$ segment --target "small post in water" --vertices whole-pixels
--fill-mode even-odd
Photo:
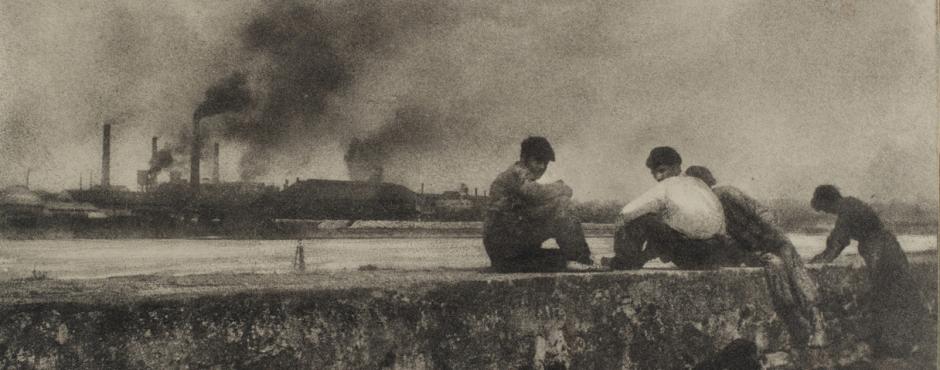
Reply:
[[[303,240],[299,239],[297,244],[293,261],[292,266],[293,270],[297,272],[305,272],[305,266],[304,249]]]

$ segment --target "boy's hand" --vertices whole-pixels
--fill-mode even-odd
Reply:
[[[760,256],[760,260],[765,264],[766,264],[772,261],[776,256],[771,253],[762,253]]]

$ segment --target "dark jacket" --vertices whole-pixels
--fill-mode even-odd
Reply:
[[[837,217],[835,226],[827,240],[826,250],[813,260],[833,261],[853,239],[858,241],[858,251],[865,261],[871,284],[870,301],[875,339],[875,352],[880,353],[887,353],[893,356],[906,356],[920,336],[924,327],[921,323],[926,315],[926,310],[923,305],[919,286],[913,278],[911,267],[896,237],[886,229],[873,209],[861,201],[853,197],[844,197],[835,206]]]
[[[718,186],[713,188],[721,203],[725,216],[727,233],[737,242],[738,246],[749,252],[777,253],[789,241],[785,234],[778,228],[773,225],[773,216],[767,208],[737,188],[730,186]]]
[[[490,186],[490,199],[484,225],[484,232],[507,228],[512,228],[523,225],[530,225],[556,216],[558,209],[558,199],[570,197],[572,189],[560,182],[548,184],[539,184],[521,162],[516,162],[496,178]]]
[[[521,162],[516,162],[498,176],[490,186],[490,197],[484,224],[484,243],[491,258],[513,258],[533,246],[537,247],[552,231],[546,229],[554,226],[560,218],[564,218],[572,190],[563,183],[539,184]]]
[[[828,263],[834,260],[853,239],[859,242],[859,253],[870,267],[874,267],[884,262],[903,268],[909,269],[907,261],[900,249],[895,239],[893,243],[883,244],[888,239],[894,239],[893,234],[886,230],[879,217],[871,207],[854,197],[844,197],[834,206],[837,219],[834,228],[827,239],[825,251],[817,257]],[[895,249],[894,254],[902,260],[884,261],[880,258],[887,249]]]

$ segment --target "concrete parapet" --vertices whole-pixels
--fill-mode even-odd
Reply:
[[[869,318],[865,312],[866,270],[843,266],[827,266],[813,271],[821,288],[821,307],[827,319],[830,345],[821,349],[793,348],[783,324],[770,303],[764,273],[759,269],[728,269],[700,272],[661,270],[583,274],[535,274],[495,275],[476,271],[352,272],[345,274],[248,275],[124,278],[82,282],[22,281],[2,287],[6,297],[0,304],[0,350],[2,367],[47,368],[195,368],[428,369],[647,369],[692,367],[735,339],[754,342],[766,366],[774,368],[834,368],[869,363],[871,350],[865,343]],[[937,308],[937,265],[935,261],[914,263],[914,269],[933,316]],[[924,330],[929,333],[919,353],[906,361],[917,368],[936,366],[936,320],[934,316]]]

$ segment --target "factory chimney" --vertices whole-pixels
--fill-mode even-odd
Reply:
[[[220,181],[219,157],[220,151],[220,143],[216,142],[213,149],[213,168],[212,179],[213,183],[218,184]]]
[[[110,140],[111,124],[103,124],[102,164],[101,182],[100,186],[103,188],[106,188],[110,186]]]
[[[199,134],[199,119],[195,118],[193,122],[193,138],[191,152],[191,168],[190,183],[193,191],[198,191],[200,183],[200,174],[201,140]]]
[[[143,180],[143,184],[141,184],[144,188],[144,190],[149,191],[152,186],[156,183],[159,172],[153,170],[158,160],[158,137],[153,135],[152,140],[152,153],[150,161],[150,169],[147,171],[146,176]],[[138,183],[142,182],[139,178]]]

